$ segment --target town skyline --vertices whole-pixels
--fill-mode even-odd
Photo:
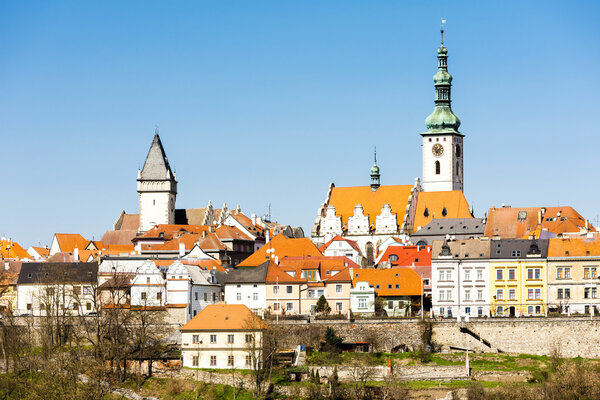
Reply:
[[[412,184],[421,174],[421,132],[425,131],[424,120],[433,108],[433,81],[439,37],[439,15],[447,19],[446,40],[453,83],[453,109],[462,121],[461,130],[465,135],[465,195],[479,218],[493,205],[532,206],[571,205],[596,224],[598,187],[582,159],[594,159],[593,96],[599,84],[586,78],[599,58],[591,49],[598,35],[591,20],[597,5],[562,6],[554,3],[534,16],[516,16],[488,5],[470,11],[466,5],[435,7],[377,5],[372,9],[335,3],[312,13],[290,6],[238,9],[191,7],[190,15],[171,9],[125,7],[121,18],[104,9],[105,23],[91,22],[99,7],[94,5],[67,10],[66,6],[49,7],[42,12],[10,3],[4,5],[3,34],[11,39],[1,49],[7,61],[0,68],[0,83],[6,89],[0,99],[0,117],[6,149],[5,161],[18,172],[5,175],[5,184],[18,192],[0,200],[5,213],[1,234],[27,245],[49,244],[54,232],[76,232],[98,240],[122,210],[137,214],[136,169],[143,164],[156,124],[179,181],[177,208],[205,207],[210,199],[215,207],[240,205],[245,213],[265,214],[270,203],[274,220],[303,227],[307,237],[330,181],[339,186],[368,186],[374,145],[377,149],[383,184]],[[144,25],[144,16],[163,25],[163,30]],[[345,18],[331,26],[331,18],[343,8]],[[205,38],[204,47],[191,46],[197,38]],[[484,22],[482,16],[493,11],[500,13]],[[192,17],[202,17],[196,26]]]

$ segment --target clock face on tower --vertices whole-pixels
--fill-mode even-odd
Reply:
[[[439,157],[443,155],[444,149],[442,145],[438,143],[435,143],[432,148],[432,152],[434,156]]]

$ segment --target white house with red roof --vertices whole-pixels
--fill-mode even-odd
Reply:
[[[339,235],[337,235],[326,243],[319,247],[324,256],[343,256],[348,258],[359,265],[363,265],[366,261],[364,258],[357,242],[353,240],[347,239]]]

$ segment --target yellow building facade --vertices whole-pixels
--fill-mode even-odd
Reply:
[[[547,260],[548,240],[511,239],[507,240],[492,240],[490,250],[490,282],[491,316],[533,316],[546,315],[548,310],[547,285],[548,264]]]

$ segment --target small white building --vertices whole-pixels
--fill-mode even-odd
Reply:
[[[369,282],[364,281],[360,281],[355,283],[354,287],[350,289],[350,298],[351,308],[354,314],[362,314],[371,315],[375,313],[375,289],[370,286]]]
[[[183,318],[185,318],[183,322],[187,322],[205,307],[210,304],[215,304],[219,302],[221,298],[221,287],[217,280],[215,270],[208,271],[202,270],[198,265],[185,265],[178,261],[167,267],[166,276],[167,308],[180,308],[185,311]]]
[[[260,266],[253,268],[240,268],[229,272],[224,287],[224,295],[225,303],[230,304],[241,304],[245,305],[257,314],[262,314],[266,307],[266,290],[265,286],[267,273],[267,264],[266,262]]]
[[[238,369],[252,369],[259,364],[261,359],[262,335],[267,325],[248,308],[244,305],[216,304],[207,306],[186,324],[181,328],[182,336],[182,364],[183,368]]]
[[[138,267],[135,276],[132,281],[131,292],[131,306],[138,307],[158,307],[165,306],[166,300],[166,281],[165,277],[159,268],[152,261],[148,260]]]
[[[97,294],[97,279],[98,263],[64,263],[32,262],[22,264],[17,283],[17,308],[14,314],[21,315],[85,315],[99,312],[99,304]]]
[[[357,242],[355,241],[344,238],[341,236],[337,235],[330,240],[326,243],[322,245],[319,249],[322,252],[324,256],[343,256],[347,257],[359,265],[363,265],[363,256],[361,252]]]

